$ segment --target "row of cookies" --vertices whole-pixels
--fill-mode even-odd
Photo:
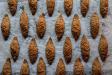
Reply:
[[[86,36],[84,34],[81,39],[80,45],[81,51],[81,55],[84,62],[88,62],[88,61],[90,57],[90,50],[91,52],[90,47],[90,45],[88,40]],[[52,38],[49,38],[47,44],[46,42],[46,47],[45,52],[46,58],[49,65],[52,65],[53,61],[54,63],[55,56],[55,52],[56,52],[54,43],[53,42]],[[73,47],[71,41],[69,37],[66,37],[63,48],[63,54],[66,64],[69,64],[71,61],[73,54]],[[101,58],[102,62],[105,62],[106,59],[108,54],[108,43],[105,36],[103,35],[102,34],[99,42],[98,50],[100,58]],[[31,40],[28,47],[28,53],[31,64],[34,64],[36,61],[38,57],[38,46],[35,39],[34,38],[32,39]],[[10,50],[12,57],[14,61],[15,63],[18,58],[20,49],[19,43],[17,37],[14,37],[10,45]]]
[[[84,69],[84,65],[82,63],[81,59],[79,58],[78,57],[74,63],[73,70],[73,75],[85,75]],[[92,64],[92,68],[91,75],[102,75],[102,68],[101,70],[102,66],[98,58],[99,57],[96,57],[93,62]],[[36,74],[39,75],[47,75],[46,65],[43,58],[41,56],[40,58],[36,67],[37,67]],[[66,64],[65,66],[64,62],[62,58],[60,58],[57,64],[55,75],[66,75],[66,71],[67,73],[66,68]],[[9,58],[7,58],[6,62],[4,64],[2,71],[2,75],[12,75],[12,71],[12,67],[10,67],[14,64],[11,63],[11,59]],[[19,74],[22,75],[30,75],[30,71],[31,73],[29,65],[26,59],[24,59],[22,65],[21,66],[20,73]],[[18,73],[14,73],[13,71],[14,74],[16,74]]]
[[[107,16],[108,12],[108,0],[100,0],[100,12],[103,18]],[[90,0],[81,0],[80,6],[82,15],[84,16],[82,17],[85,17],[89,9]],[[73,6],[73,0],[64,0],[64,8],[67,16],[70,16],[72,12]],[[49,17],[50,16],[52,16],[55,8],[56,3],[55,5],[55,0],[46,0],[46,3]],[[13,17],[15,15],[17,8],[17,6],[18,0],[8,0],[8,4],[10,11]],[[38,0],[28,0],[30,9],[33,16],[34,14],[35,16],[35,14],[37,10],[37,8]]]
[[[96,12],[91,16],[90,23],[90,32],[93,39],[95,39],[97,36],[99,32],[100,23],[99,18],[99,17]],[[20,20],[20,29],[23,37],[26,38],[27,38],[29,30],[29,19],[27,14],[23,8],[23,12],[21,13]],[[65,31],[65,22],[63,18],[62,14],[60,14],[56,21],[55,26],[55,32],[58,40],[59,42],[62,38]],[[76,42],[80,36],[81,30],[80,19],[78,15],[76,15],[78,14],[74,15],[72,22],[71,29],[72,34]],[[44,14],[42,13],[39,17],[38,22],[36,24],[36,32],[39,38],[42,39],[44,36],[46,32],[46,20]],[[10,34],[10,19],[8,15],[5,15],[2,20],[1,27],[1,29],[4,39],[7,40]]]

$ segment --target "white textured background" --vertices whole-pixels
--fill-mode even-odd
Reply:
[[[72,75],[73,67],[74,64],[77,57],[79,57],[81,53],[80,52],[80,40],[83,34],[85,34],[87,37],[89,41],[90,45],[90,58],[88,63],[85,63],[82,61],[85,67],[85,71],[86,75],[91,75],[91,71],[92,63],[95,57],[99,56],[98,49],[98,45],[101,33],[102,34],[104,34],[108,41],[109,47],[109,56],[104,64],[102,62],[102,74],[105,75],[112,75],[112,50],[111,52],[112,48],[112,25],[111,27],[112,21],[112,0],[109,0],[109,10],[107,18],[103,19],[101,17],[99,11],[100,0],[90,0],[90,8],[86,17],[87,18],[83,18],[81,15],[80,10],[80,0],[74,0],[73,7],[72,15],[70,17],[66,17],[66,15],[64,11],[64,5],[63,1],[65,0],[55,0],[56,4],[54,13],[52,17],[48,17],[46,6],[46,0],[39,0],[38,3],[38,8],[37,12],[35,16],[32,16],[30,11],[29,8],[28,1],[26,0],[19,0],[17,11],[16,15],[13,18],[10,14],[7,4],[7,0],[0,0],[0,26],[3,17],[5,14],[9,14],[10,19],[11,23],[11,30],[9,38],[7,41],[4,41],[0,30],[0,72],[2,71],[3,65],[5,62],[6,58],[11,57],[10,52],[10,44],[14,36],[17,36],[19,41],[20,49],[19,57],[16,63],[15,64],[12,60],[12,70],[13,74],[21,72],[20,71],[21,65],[24,58],[27,59],[30,66],[30,74],[32,75],[36,75],[37,64],[39,59],[39,57],[43,57],[47,67],[47,75],[54,75],[59,58],[63,58],[63,46],[66,36],[69,36],[72,42],[73,48],[73,55],[72,60],[70,64],[66,65],[66,70],[69,71],[68,75]],[[23,39],[21,33],[19,23],[20,15],[22,11],[22,6],[24,6],[29,18],[29,35],[27,39]],[[98,37],[94,40],[91,38],[90,29],[90,19],[91,15],[95,12],[97,12],[100,18],[100,29]],[[41,13],[42,10],[45,14],[46,21],[47,23],[47,30],[43,39],[38,39],[37,35],[36,34],[36,23],[38,20],[38,18]],[[65,21],[65,32],[63,37],[61,41],[59,43],[57,40],[55,33],[55,28],[54,30],[56,20],[60,13],[57,11],[61,11]],[[81,35],[79,40],[77,41],[79,42],[75,42],[71,34],[71,25],[74,14],[78,14],[80,16],[81,28]],[[28,53],[28,49],[29,43],[32,37],[35,37],[39,51],[38,56],[37,62],[33,65],[31,65],[29,60]],[[47,63],[47,61],[45,55],[45,46],[50,36],[53,40],[55,47],[55,59],[52,65],[50,67]],[[1,31],[1,27],[0,29]],[[18,73],[17,75],[19,75]]]

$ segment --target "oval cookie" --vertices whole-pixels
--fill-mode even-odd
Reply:
[[[80,21],[79,16],[75,14],[73,19],[72,24],[71,31],[73,36],[76,42],[78,40],[81,32]]]
[[[7,58],[5,64],[3,65],[2,74],[3,75],[12,75],[12,73],[11,62],[10,58]]]
[[[36,15],[35,14],[37,10],[37,1],[39,0],[29,0],[29,5],[32,15]]]
[[[29,55],[30,61],[33,65],[36,61],[37,59],[38,50],[37,46],[36,41],[35,39],[32,39],[29,45]]]
[[[81,0],[81,7],[80,5],[81,9],[81,13],[83,17],[85,17],[89,9],[89,0]]]
[[[46,22],[44,14],[42,13],[39,18],[36,28],[37,29],[37,33],[38,37],[42,39],[45,33],[46,29]]]
[[[64,0],[64,8],[67,16],[70,16],[72,11],[73,5],[73,0]]]
[[[30,75],[30,71],[28,63],[26,59],[24,59],[24,60],[21,67],[20,74],[21,75]]]
[[[95,39],[97,36],[99,32],[99,27],[100,23],[99,22],[99,18],[97,14],[95,13],[94,13],[91,18],[90,23],[90,30],[92,38]]]
[[[46,45],[46,57],[49,65],[51,65],[53,63],[55,56],[55,47],[51,38],[50,37]]]
[[[101,70],[101,64],[98,59],[98,58],[97,56],[93,62],[92,67],[92,75],[102,75]]]
[[[9,36],[10,32],[10,20],[8,15],[7,14],[3,17],[1,25],[1,29],[4,40],[7,40]]]
[[[99,42],[99,45],[98,50],[99,48],[99,53],[100,57],[103,62],[106,60],[108,53],[108,43],[106,37],[103,35],[102,34]]]
[[[37,65],[37,75],[46,75],[46,65],[42,57],[39,59],[39,61]]]
[[[28,35],[28,27],[29,29],[28,24],[28,18],[27,14],[24,9],[23,10],[20,17],[20,27],[22,34],[22,35],[25,39]]]
[[[90,54],[90,50],[89,41],[88,41],[86,36],[84,34],[81,40],[80,49],[81,47],[81,53],[82,57],[85,62],[88,62]]]
[[[55,5],[55,0],[46,0],[46,2],[48,14],[50,17],[52,16],[54,11]]]
[[[20,50],[19,43],[17,37],[14,37],[10,45],[10,49],[12,57],[15,63],[18,58],[19,54],[19,48]]]
[[[57,65],[56,71],[56,75],[66,75],[66,72],[65,65],[62,58],[60,58]]]
[[[84,71],[84,67],[82,63],[81,64],[81,59],[79,58],[77,58],[74,65],[73,75],[85,75]]]
[[[69,37],[68,38],[67,36],[65,41],[63,50],[65,61],[67,64],[71,62],[72,56],[72,45],[71,41]]]
[[[103,18],[105,18],[108,14],[108,0],[100,0],[100,13]]]
[[[60,41],[64,33],[65,28],[64,21],[62,14],[57,18],[57,20],[55,26],[55,31],[58,41]]]
[[[18,0],[8,0],[8,5],[11,15],[14,16],[15,15],[17,10],[17,6]]]

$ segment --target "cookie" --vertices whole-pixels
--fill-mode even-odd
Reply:
[[[37,75],[46,75],[46,65],[42,57],[41,56],[37,65]]]
[[[71,62],[72,56],[72,45],[71,41],[69,37],[66,37],[65,44],[64,42],[63,52],[65,60],[65,61],[67,64]]]
[[[81,13],[83,17],[85,17],[89,9],[89,0],[81,0],[81,5],[80,3],[81,7],[80,5],[81,9]]]
[[[26,38],[28,35],[28,28],[29,30],[28,23],[28,19],[29,21],[28,16],[24,9],[23,10],[20,17],[20,26],[21,32],[23,37]]]
[[[66,73],[65,65],[62,58],[60,58],[57,65],[56,71],[56,75],[65,75]]]
[[[108,0],[100,0],[100,13],[103,18],[105,18],[108,14]]]
[[[7,40],[10,34],[10,20],[8,15],[6,15],[8,14],[4,15],[3,20],[2,18],[1,29],[4,40]]]
[[[17,9],[18,0],[8,0],[8,6],[11,14],[13,17],[16,13]]]
[[[90,22],[90,32],[93,39],[95,39],[97,36],[99,32],[99,27],[100,23],[99,22],[99,18],[97,14],[96,15],[96,11],[92,16]]]
[[[55,47],[51,38],[50,37],[46,45],[46,57],[49,65],[51,65],[53,63],[55,56]]]
[[[12,57],[14,61],[15,63],[17,59],[18,59],[20,47],[19,45],[18,38],[16,37],[14,37],[10,45],[10,49]]]
[[[84,67],[82,63],[81,64],[81,59],[79,58],[77,58],[74,65],[73,75],[85,75],[84,71]]]
[[[38,0],[28,0],[29,2],[29,7],[31,11],[32,15],[35,15],[37,10],[37,6]]]
[[[36,30],[38,37],[42,39],[43,38],[46,31],[46,22],[44,14],[42,13],[39,18],[38,21],[37,25],[36,26]]]
[[[86,36],[84,34],[81,40],[81,44],[80,45],[82,58],[84,61],[84,62],[88,62],[90,55],[90,48],[89,41],[88,41]]]
[[[33,38],[30,43],[29,46],[29,55],[30,61],[33,65],[36,61],[37,59],[38,50],[36,42],[37,41]]]
[[[99,53],[100,57],[103,62],[105,61],[108,55],[108,43],[106,37],[103,35],[102,34],[99,42],[98,50],[99,48]]]
[[[21,67],[20,74],[21,75],[30,75],[30,71],[28,63],[26,59],[24,59],[24,60]]]
[[[64,33],[65,27],[64,20],[62,14],[57,18],[57,20],[55,26],[55,31],[58,41],[60,41]]]
[[[101,64],[98,59],[98,58],[97,56],[93,62],[92,67],[92,75],[102,75],[101,70]]]
[[[55,5],[55,0],[46,0],[46,2],[48,14],[50,17],[52,16],[54,11]]]
[[[7,58],[5,64],[3,65],[2,74],[3,75],[12,75],[12,73],[11,62],[10,58]]]
[[[64,9],[66,13],[67,16],[70,16],[72,11],[73,5],[73,0],[64,0]]]
[[[81,32],[80,20],[78,15],[76,13],[73,18],[71,30],[73,36],[76,42],[78,40]]]

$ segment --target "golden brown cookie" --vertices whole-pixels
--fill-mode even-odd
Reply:
[[[73,5],[73,0],[64,0],[64,8],[67,16],[70,16],[72,11]]]
[[[55,26],[55,31],[58,41],[60,41],[64,33],[65,27],[64,20],[62,14],[57,18],[57,20]]]
[[[84,67],[82,63],[81,64],[81,59],[79,58],[77,58],[74,65],[73,75],[85,75],[84,72]]]
[[[42,57],[39,59],[39,61],[37,65],[37,75],[46,75],[46,65]]]
[[[67,64],[71,62],[72,56],[72,45],[71,41],[69,37],[66,37],[66,39],[64,45],[63,50],[65,61]]]
[[[20,74],[21,75],[30,75],[30,71],[28,63],[26,59],[24,59],[24,60],[21,67]]]
[[[81,0],[81,12],[83,17],[85,17],[89,9],[89,0]]]
[[[99,32],[99,27],[100,23],[99,22],[99,18],[97,14],[96,15],[96,11],[92,16],[90,22],[90,30],[92,38],[95,39],[97,36]]]
[[[56,71],[56,75],[65,75],[66,73],[65,65],[62,58],[60,58],[57,65]]]
[[[98,50],[99,48],[99,53],[100,57],[103,62],[106,60],[108,53],[108,43],[106,37],[103,35],[102,34],[99,42],[99,45]]]
[[[54,11],[55,5],[55,0],[46,0],[46,2],[48,14],[50,17],[52,16]]]
[[[43,38],[44,35],[46,31],[46,22],[44,14],[42,13],[39,18],[36,28],[36,31],[39,38]]]
[[[18,59],[20,47],[19,48],[19,43],[17,37],[14,37],[10,45],[10,49],[12,57],[14,61],[15,63],[17,59]]]
[[[90,54],[90,48],[89,41],[88,41],[86,36],[84,34],[83,37],[82,37],[80,46],[81,50],[82,59],[86,62],[88,62]]]
[[[36,41],[35,39],[32,39],[29,45],[29,55],[30,61],[33,65],[36,61],[37,59],[38,50],[37,46]]]
[[[92,75],[102,75],[101,72],[101,64],[98,59],[98,58],[97,56],[93,62],[92,67]]]
[[[100,0],[100,13],[103,18],[105,18],[108,14],[108,0]]]
[[[73,36],[76,42],[78,40],[81,32],[80,21],[79,16],[76,14],[75,13],[72,23],[71,31]]]
[[[51,38],[50,37],[46,45],[46,57],[49,65],[51,65],[53,63],[55,56],[55,47]]]
[[[23,8],[23,10],[20,17],[20,27],[22,34],[22,35],[25,39],[28,35],[28,27],[29,29],[28,24],[28,20],[29,22],[27,14]]]
[[[8,0],[8,4],[11,15],[14,16],[16,14],[17,8],[18,0]]]
[[[3,18],[2,20],[1,27],[2,34],[4,38],[4,40],[7,40],[10,34],[10,20],[8,15],[6,14]]]
[[[36,15],[35,14],[37,10],[37,5],[38,1],[37,3],[38,0],[29,0],[29,7],[31,11],[32,15]]]
[[[10,58],[7,58],[7,59],[4,65],[3,64],[2,75],[12,75],[12,73],[11,62]]]

